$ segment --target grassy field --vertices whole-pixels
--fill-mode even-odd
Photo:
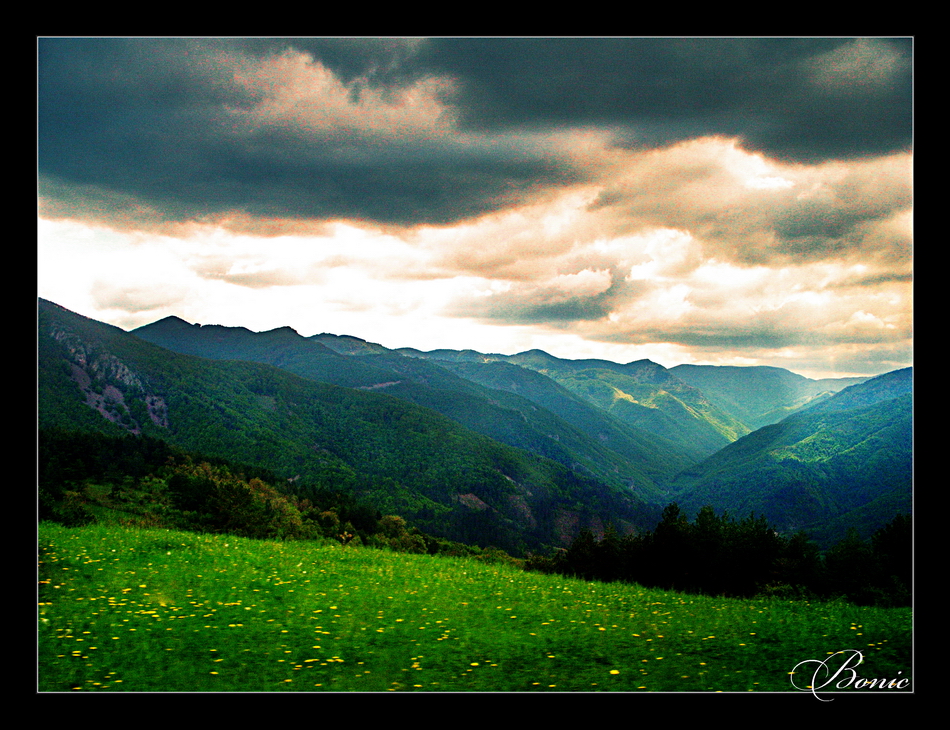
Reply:
[[[524,572],[505,565],[304,542],[256,541],[226,536],[99,526],[69,529],[45,523],[39,527],[38,689],[43,692],[94,691],[244,692],[307,691],[385,691],[566,692],[619,691],[702,692],[793,691],[789,673],[803,660],[823,659],[846,648],[862,651],[859,677],[911,680],[911,609],[861,608],[838,602],[822,604],[772,599],[747,601],[686,595],[620,584],[602,584]]]

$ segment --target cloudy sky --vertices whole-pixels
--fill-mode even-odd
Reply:
[[[662,364],[776,365],[813,377],[875,374],[912,364],[912,40],[903,38],[161,39],[38,39],[38,294],[81,314],[128,329],[174,314],[190,322],[353,335],[391,347],[465,348],[510,354],[536,347],[565,358],[650,359]]]

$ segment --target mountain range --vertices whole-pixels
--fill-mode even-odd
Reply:
[[[353,491],[433,532],[452,539],[496,545],[517,553],[566,544],[584,527],[601,534],[608,524],[624,532],[652,527],[664,505],[675,500],[691,511],[706,504],[738,515],[763,514],[780,530],[806,529],[831,536],[850,526],[872,531],[912,505],[912,369],[868,379],[812,380],[779,368],[734,368],[686,365],[667,368],[647,360],[623,364],[602,360],[565,360],[537,350],[509,356],[471,351],[391,349],[350,336],[326,334],[304,337],[287,327],[256,333],[244,328],[191,324],[172,316],[129,332],[82,317],[43,299],[38,305],[39,425],[119,433],[148,433],[185,448],[266,467],[288,478]]]

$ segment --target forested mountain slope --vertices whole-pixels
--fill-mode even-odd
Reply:
[[[492,544],[514,552],[567,543],[583,526],[600,530],[608,520],[627,525],[648,524],[657,516],[628,490],[616,490],[550,460],[516,449],[474,432],[432,410],[384,394],[319,383],[268,365],[236,361],[218,362],[166,350],[123,331],[83,317],[41,299],[38,312],[39,378],[39,426],[101,430],[107,433],[144,433],[194,451],[259,465],[278,474],[335,489],[350,490],[370,500],[383,511],[404,515],[429,533],[464,542]]]
[[[912,367],[885,374],[845,389],[829,399],[745,436],[696,466],[684,471],[675,481],[675,496],[681,504],[695,510],[707,503],[743,516],[752,510],[764,516],[783,531],[817,527],[834,520],[843,527],[850,520],[864,532],[880,527],[900,512],[911,512],[913,469],[913,380]]]
[[[912,370],[897,371],[833,392],[843,381],[811,381],[778,369],[667,369],[648,360],[622,364],[599,360],[563,360],[537,350],[510,356],[463,351],[395,351],[351,337],[324,334],[306,339],[287,327],[257,334],[243,328],[192,325],[173,317],[129,333],[39,301],[39,425],[152,435],[189,450],[259,465],[281,475],[371,498],[382,510],[406,516],[428,532],[463,542],[494,544],[517,553],[536,546],[565,544],[585,526],[600,534],[609,523],[623,530],[653,526],[663,506],[674,500],[693,513],[705,505],[743,517],[754,511],[783,531],[808,530],[836,541],[852,525],[866,536],[899,513],[912,511]],[[738,416],[771,417],[790,405],[789,397],[812,402],[783,420],[750,432]],[[699,383],[705,377],[711,396],[674,375],[674,370]]]
[[[135,336],[175,351],[216,359],[245,360],[270,364],[310,379],[383,393],[433,409],[475,431],[507,444],[552,459],[572,469],[620,489],[631,489],[646,500],[662,502],[665,481],[692,462],[683,449],[622,424],[587,405],[590,414],[584,420],[573,419],[511,389],[497,389],[490,383],[460,376],[442,363],[404,356],[355,338],[320,335],[306,339],[287,327],[257,334],[243,328],[189,324],[177,318],[168,318],[132,331]],[[526,376],[534,373],[517,368]]]
[[[533,350],[510,356],[481,354],[470,351],[438,350],[428,353],[406,348],[398,351],[416,357],[471,364],[470,378],[477,365],[495,361],[502,361],[535,371],[551,379],[571,393],[628,426],[653,435],[657,444],[670,444],[684,451],[690,460],[697,461],[708,456],[750,430],[738,420],[719,409],[699,390],[678,379],[665,368],[648,360],[644,360],[623,364],[602,360],[571,360],[558,358],[540,350]]]
[[[781,368],[758,366],[750,367],[712,366],[685,364],[670,368],[670,372],[683,381],[699,389],[720,408],[737,418],[752,430],[774,423],[803,408],[826,399],[846,387],[862,382],[868,378],[849,378],[813,380]]]

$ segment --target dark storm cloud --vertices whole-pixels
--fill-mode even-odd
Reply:
[[[490,308],[471,307],[457,313],[461,316],[479,317],[485,321],[499,321],[509,324],[553,324],[597,320],[606,316],[610,310],[609,305],[600,297],[575,297],[568,300],[551,302],[536,302],[526,298],[502,302]]]
[[[558,276],[545,282],[520,284],[508,291],[495,293],[491,296],[458,300],[447,310],[452,316],[471,317],[486,322],[529,325],[546,323],[561,326],[576,322],[590,322],[604,319],[624,301],[642,294],[651,288],[649,283],[625,281],[620,270],[594,271],[587,269],[578,273]]]
[[[230,39],[225,42],[231,47],[261,58],[292,49],[308,54],[331,70],[346,84],[357,82],[356,90],[366,86],[379,86],[384,87],[405,85],[424,76],[413,59],[424,40],[408,38],[248,38],[244,39]]]
[[[890,284],[897,283],[910,285],[914,279],[911,273],[887,273],[885,274],[857,277],[847,279],[835,285],[840,288],[853,287],[873,287],[884,284]]]
[[[764,351],[799,346],[868,345],[894,344],[906,341],[906,332],[898,331],[884,335],[879,331],[854,330],[826,331],[817,331],[811,322],[796,323],[776,317],[766,317],[752,321],[724,323],[708,322],[692,324],[687,322],[678,326],[661,328],[640,327],[634,330],[613,332],[593,338],[609,342],[649,344],[656,341],[677,344],[696,351],[703,350],[718,351],[729,350],[744,351],[757,350]]]
[[[293,219],[349,218],[402,225],[452,223],[524,201],[544,187],[574,182],[595,171],[569,167],[543,146],[510,136],[558,128],[597,127],[612,130],[619,145],[648,148],[711,133],[739,137],[744,146],[783,160],[807,161],[868,156],[905,149],[910,145],[911,43],[906,39],[492,39],[40,39],[38,46],[39,173],[47,211],[75,212],[83,206],[62,191],[80,185],[97,199],[128,197],[129,207],[168,220],[209,219],[232,213]],[[385,118],[369,133],[357,124],[316,132],[292,115],[242,127],[274,99],[245,79],[288,52],[306,54],[307,61],[331,71],[366,120],[373,117],[367,99],[401,110],[400,94],[433,78],[445,84],[424,91],[458,120],[436,128],[386,126]],[[305,100],[318,122],[320,92]]]
[[[175,40],[136,40],[42,39],[39,44],[39,169],[42,193],[52,196],[64,186],[80,185],[133,197],[138,205],[152,208],[167,220],[202,219],[239,210],[256,216],[317,219],[350,218],[396,224],[445,223],[477,215],[519,200],[543,182],[561,183],[571,178],[569,171],[521,147],[461,142],[446,138],[400,139],[398,129],[390,136],[361,136],[358,129],[311,135],[286,123],[265,125],[249,130],[236,128],[236,112],[253,112],[264,100],[235,78],[235,69],[274,55],[275,43]],[[309,43],[350,76],[362,69],[368,74],[364,86],[375,84],[386,75],[374,44]],[[360,84],[350,88],[353,102],[359,102]],[[70,207],[58,195],[58,209]],[[257,56],[241,55],[249,47]]]
[[[684,327],[671,332],[668,328],[661,329],[639,328],[632,331],[611,333],[601,337],[604,341],[624,343],[632,342],[646,344],[659,341],[668,342],[696,349],[708,348],[713,350],[732,349],[744,350],[753,349],[774,349],[800,343],[807,341],[800,335],[793,335],[769,326],[755,325],[734,325],[727,327],[710,326]]]
[[[659,145],[692,137],[714,134],[740,137],[748,147],[779,159],[811,162],[883,154],[909,148],[911,137],[911,41],[907,39],[541,39],[436,39],[423,44],[417,62],[461,79],[463,121],[480,128],[530,124],[600,125],[627,129],[629,144]]]

